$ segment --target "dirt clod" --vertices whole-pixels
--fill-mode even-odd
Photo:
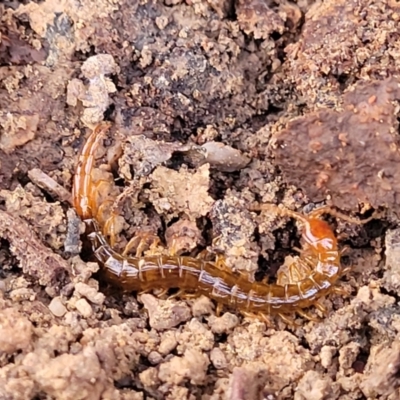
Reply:
[[[307,371],[301,379],[299,384],[296,390],[294,398],[296,400],[323,400],[334,399],[338,398],[340,391],[339,385],[333,382],[331,378],[321,376],[318,372],[314,371]]]
[[[26,350],[30,345],[33,332],[33,327],[29,320],[14,309],[10,308],[5,309],[0,311],[0,354],[5,354],[3,353],[11,354],[18,350]]]
[[[5,212],[0,210],[0,237],[6,239],[10,242],[12,251],[19,260],[20,265],[24,272],[33,277],[38,279],[39,283],[48,287],[48,294],[55,295],[60,289],[61,282],[68,277],[70,270],[68,263],[59,256],[43,245],[24,221]]]
[[[143,294],[140,298],[149,314],[149,322],[151,327],[159,331],[170,329],[189,319],[191,315],[190,310],[186,304],[182,302],[177,304],[168,301],[164,302],[157,299],[153,296],[148,294]]]
[[[368,361],[363,381],[361,383],[361,389],[365,396],[374,398],[379,395],[384,396],[389,396],[388,398],[394,399],[400,394],[399,387],[398,376],[400,365],[400,347],[398,342],[393,342],[389,348],[386,344],[374,346],[371,350],[370,357]]]
[[[400,100],[400,81],[394,78],[356,85],[343,96],[343,111],[326,109],[300,117],[290,122],[287,129],[282,130],[276,137],[274,153],[276,163],[282,170],[286,181],[301,188],[305,188],[307,195],[315,202],[322,201],[329,195],[333,205],[345,210],[355,209],[360,203],[370,204],[374,207],[387,206],[399,212],[397,199],[400,188],[397,178],[397,170],[400,159],[399,143],[395,133],[398,129],[398,123],[395,112],[396,102]]]

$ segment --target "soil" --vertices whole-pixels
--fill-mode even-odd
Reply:
[[[94,6],[90,0],[6,0],[0,7],[0,400],[74,399],[315,400],[400,399],[400,309],[398,304],[400,285],[400,147],[400,3],[395,0],[137,0],[98,0]],[[376,215],[368,224],[355,224],[338,218],[328,217],[345,251],[341,260],[351,270],[340,282],[350,295],[331,294],[321,301],[329,315],[310,309],[315,322],[295,315],[295,326],[273,316],[268,324],[261,318],[246,317],[234,308],[217,313],[216,306],[208,297],[170,296],[156,291],[140,294],[120,292],[99,278],[100,266],[91,260],[82,243],[85,228],[71,206],[71,185],[79,153],[92,129],[103,120],[113,123],[93,175],[99,204],[117,195],[116,248],[122,250],[134,235],[148,235],[150,251],[188,253],[204,250],[200,257],[223,255],[226,266],[255,279],[274,279],[286,256],[294,255],[300,237],[295,223],[256,211],[253,205],[271,202],[304,213],[324,204],[360,219]]]

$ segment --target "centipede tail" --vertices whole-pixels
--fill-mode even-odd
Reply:
[[[93,196],[90,195],[93,186],[92,175],[95,159],[95,153],[111,124],[104,123],[97,126],[90,135],[83,147],[79,159],[73,181],[72,196],[74,206],[79,216],[84,219],[94,217],[97,210],[97,205],[93,203]]]

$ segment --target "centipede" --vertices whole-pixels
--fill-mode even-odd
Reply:
[[[252,281],[243,274],[234,271],[218,259],[211,261],[189,256],[157,254],[134,256],[121,254],[113,248],[104,232],[110,224],[99,217],[101,206],[96,195],[96,188],[92,176],[96,152],[110,127],[110,123],[101,123],[91,132],[81,151],[73,182],[73,203],[76,211],[86,225],[86,231],[94,257],[101,267],[104,277],[110,284],[129,292],[140,292],[158,289],[167,290],[175,288],[184,293],[193,293],[207,296],[219,305],[232,307],[246,315],[266,316],[277,315],[287,322],[293,321],[289,316],[295,314],[311,319],[305,309],[313,306],[326,315],[327,309],[318,301],[331,292],[343,294],[343,290],[336,284],[345,271],[341,264],[341,253],[336,236],[328,223],[322,219],[322,214],[331,210],[317,210],[306,215],[270,203],[259,207],[296,220],[301,227],[301,244],[300,255],[293,258],[286,272],[279,273],[275,283]]]

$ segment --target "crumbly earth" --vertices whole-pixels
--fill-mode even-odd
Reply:
[[[0,7],[0,400],[78,399],[311,400],[399,399],[400,358],[400,232],[399,226],[400,2],[393,0],[236,0],[96,0],[48,0],[6,1]],[[70,192],[79,152],[93,126],[104,120],[113,122],[109,134],[97,155],[93,177],[96,202],[104,204],[98,217],[103,224],[113,211],[117,250],[122,251],[135,234],[147,239],[144,251],[188,253],[202,257],[223,257],[221,268],[232,268],[251,279],[276,278],[278,268],[300,243],[296,224],[271,213],[257,211],[257,204],[273,203],[305,213],[318,204],[329,204],[361,219],[379,211],[374,220],[363,225],[328,217],[345,251],[341,260],[351,269],[341,283],[348,295],[331,294],[321,301],[328,311],[327,317],[312,308],[309,313],[320,320],[310,321],[298,315],[295,326],[272,316],[268,324],[261,318],[245,317],[236,309],[217,311],[210,298],[171,297],[155,289],[149,293],[122,293],[99,279],[99,265],[91,260],[81,237],[85,229],[72,208]],[[136,251],[139,243],[132,243],[131,253]]]

